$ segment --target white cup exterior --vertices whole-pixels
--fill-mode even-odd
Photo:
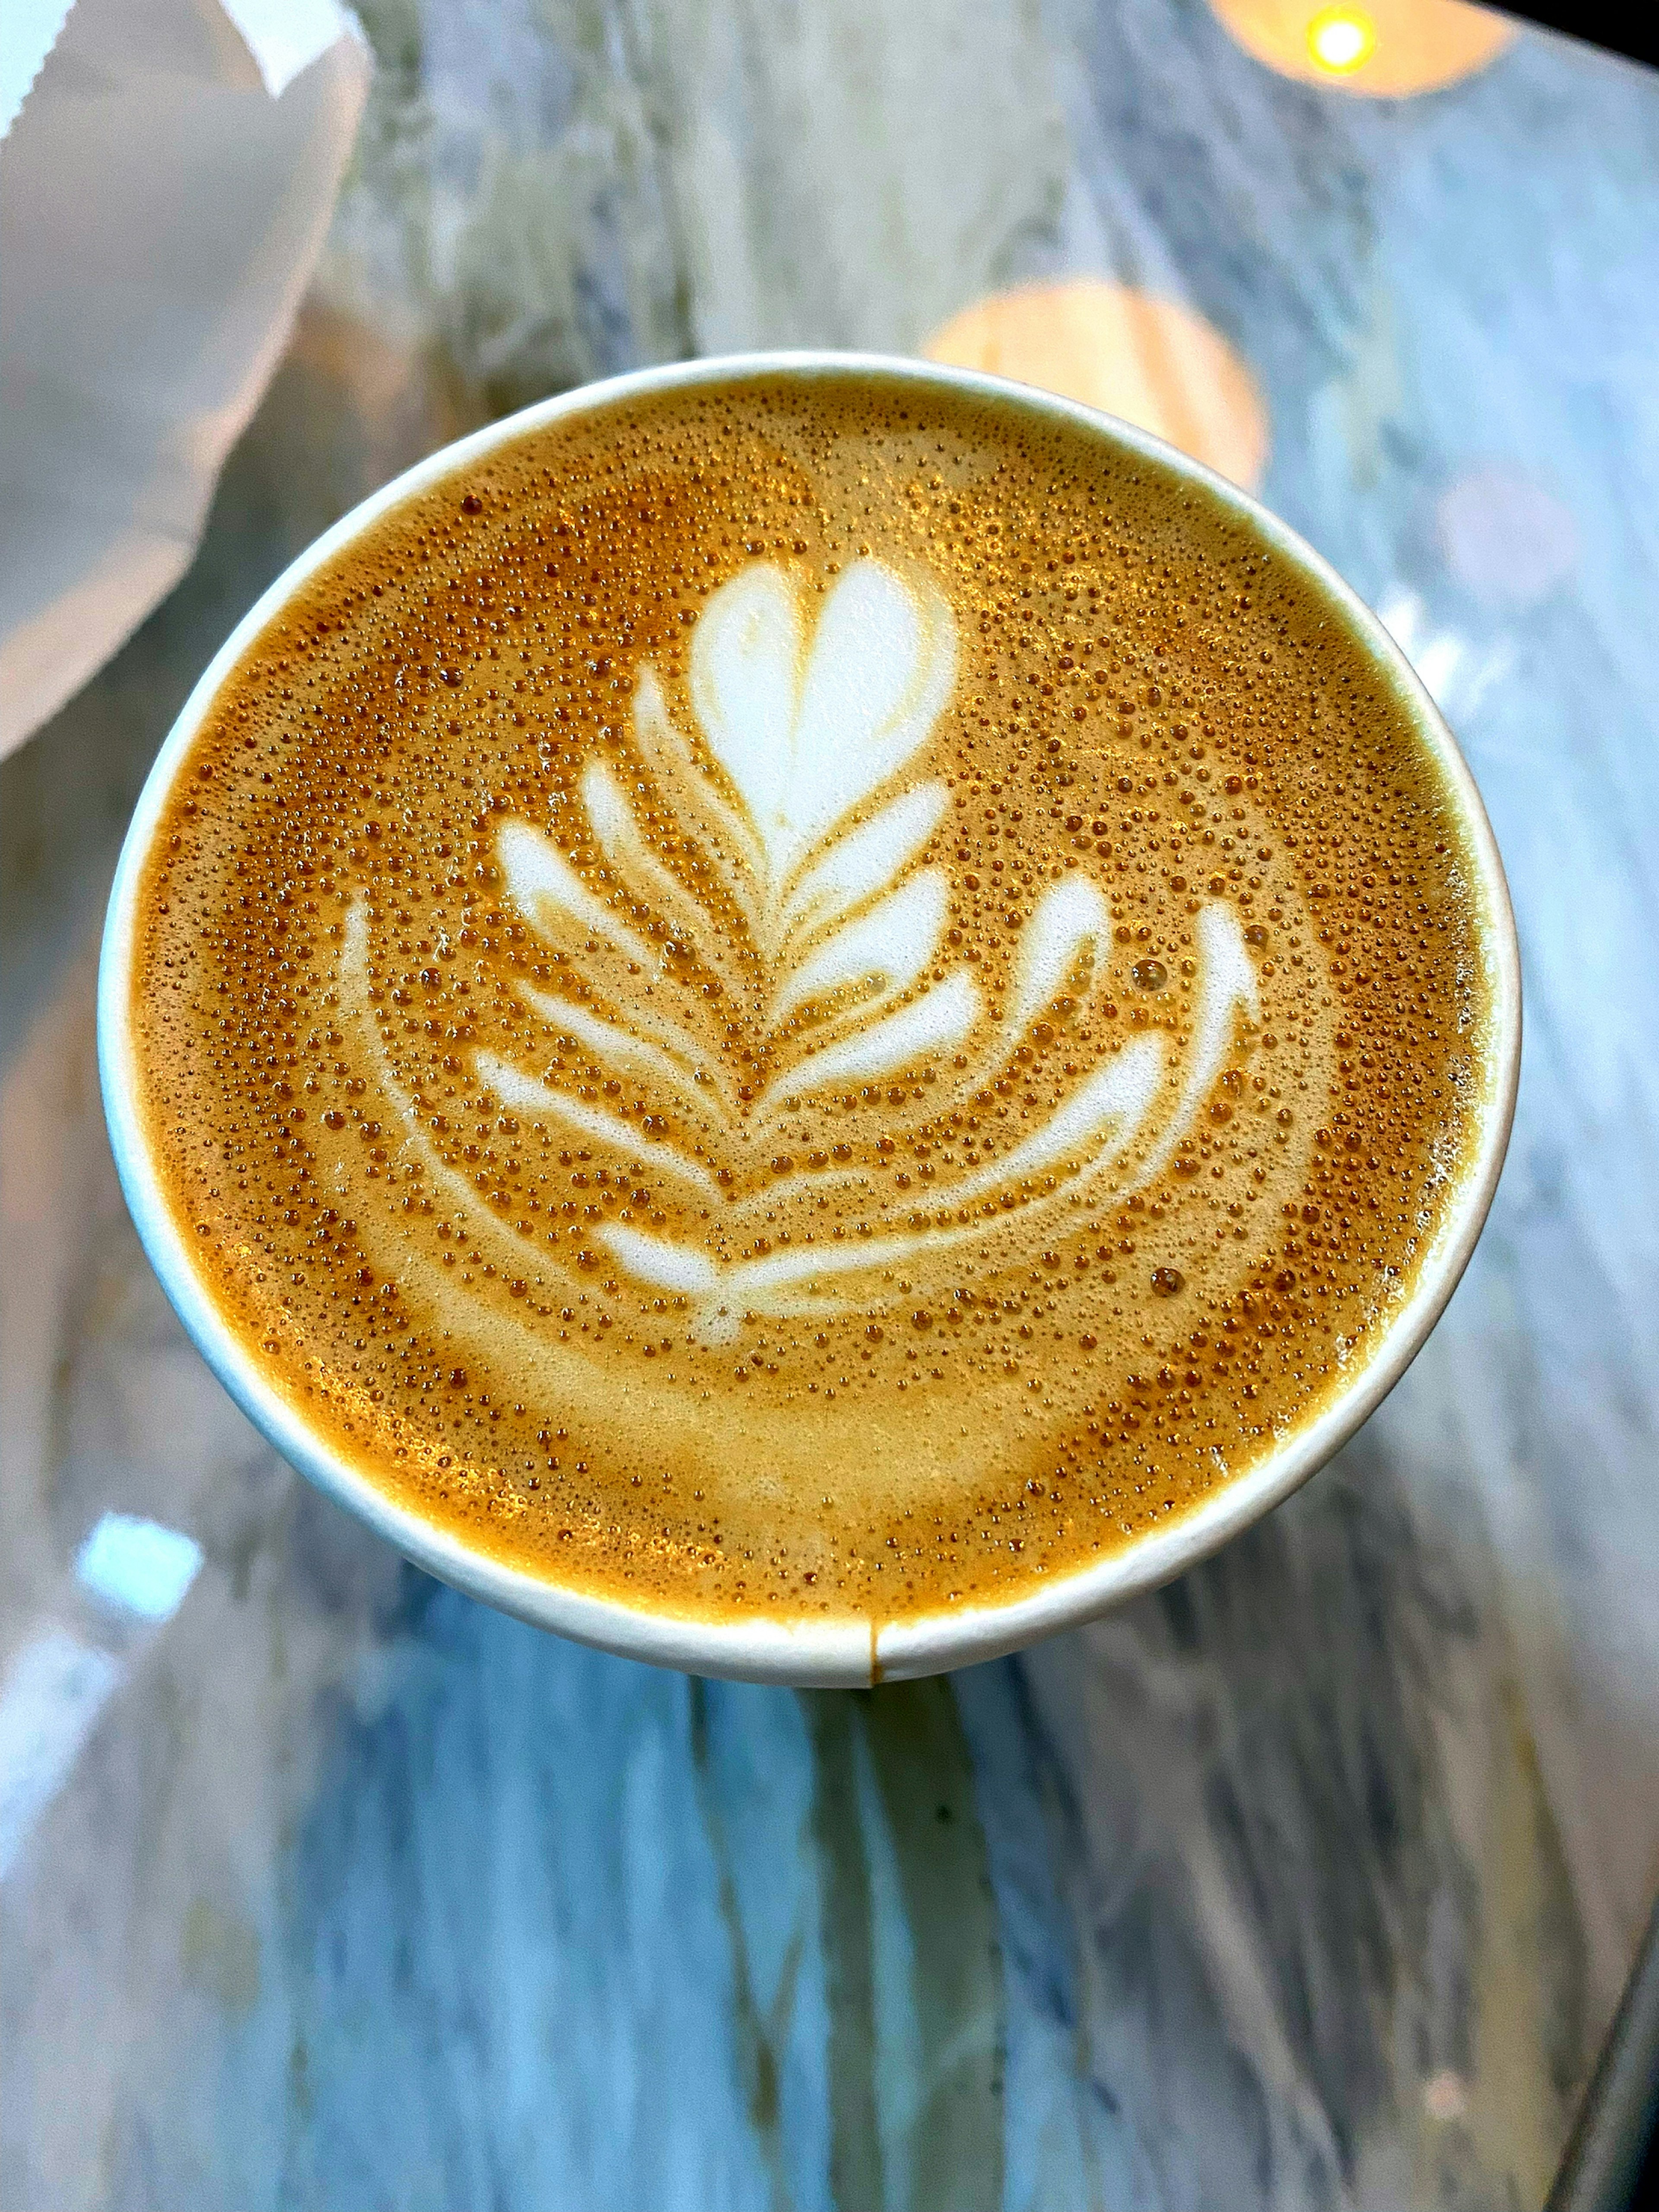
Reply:
[[[992,1658],[1097,1616],[1183,1573],[1285,1498],[1332,1456],[1401,1378],[1445,1307],[1480,1237],[1499,1177],[1513,1115],[1520,1060],[1522,1000],[1518,949],[1503,866],[1479,793],[1444,722],[1410,665],[1374,616],[1315,550],[1248,494],[1146,432],[1055,395],[977,373],[880,356],[799,351],[674,364],[616,378],[540,403],[442,449],[379,491],[319,538],[268,590],[233,632],[197,684],[160,751],[136,807],[118,866],[101,948],[98,1015],[100,1073],[113,1152],[126,1200],[148,1256],[188,1333],[231,1396],[288,1462],[431,1574],[530,1623],[621,1655],[694,1673],[805,1686],[852,1686],[923,1675]],[[1183,477],[1249,525],[1325,596],[1403,700],[1458,807],[1475,867],[1492,998],[1478,1129],[1431,1249],[1373,1349],[1318,1414],[1172,1522],[1127,1540],[1121,1550],[1006,1601],[889,1621],[710,1620],[586,1594],[501,1563],[395,1500],[301,1419],[219,1316],[167,1205],[138,1108],[130,1012],[137,902],[148,855],[178,774],[219,691],[252,642],[312,576],[391,509],[529,432],[661,392],[779,376],[803,380],[861,379],[989,400],[1024,416],[1062,421]]]

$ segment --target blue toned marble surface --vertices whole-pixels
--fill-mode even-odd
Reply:
[[[3,881],[3,1542],[0,1566],[0,2203],[9,2208],[842,2207],[1536,2206],[1659,1877],[1659,79],[1529,34],[1480,76],[1427,98],[1375,105],[1274,78],[1194,0],[821,0],[810,10],[678,0],[372,0],[377,88],[323,274],[184,586],[88,690],[0,772]],[[988,292],[1078,274],[1133,283],[1206,318],[1255,375],[1271,423],[1266,495],[1381,608],[1442,698],[1482,785],[1511,872],[1530,996],[1520,1118],[1492,1225],[1450,1311],[1404,1383],[1334,1465],[1253,1534],[1163,1594],[1012,1661],[933,1683],[815,1697],[687,1681],[544,1638],[422,1579],[281,1467],[221,1395],[171,1319],[122,1212],[96,1110],[90,979],[100,907],[137,784],[191,679],[260,586],[323,525],[401,464],[484,415],[595,374],[685,352],[797,341],[905,349]]]

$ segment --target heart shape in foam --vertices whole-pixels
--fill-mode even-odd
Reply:
[[[798,869],[848,811],[876,793],[927,740],[955,684],[956,627],[947,602],[933,587],[911,588],[884,564],[867,556],[855,562],[832,586],[810,637],[802,621],[801,594],[775,565],[756,562],[714,594],[694,633],[690,678],[691,701],[710,750],[739,798],[754,838],[765,907],[776,908]]]

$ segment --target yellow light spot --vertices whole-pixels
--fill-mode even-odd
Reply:
[[[1312,18],[1308,26],[1308,49],[1316,64],[1332,74],[1346,75],[1363,66],[1375,51],[1376,41],[1376,27],[1370,15],[1358,9],[1339,4],[1323,9]]]
[[[1208,0],[1214,12],[1241,46],[1265,64],[1288,77],[1355,98],[1398,99],[1442,88],[1488,65],[1517,35],[1514,22],[1488,8],[1462,4],[1461,0]]]

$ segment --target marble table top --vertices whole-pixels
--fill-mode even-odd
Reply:
[[[1397,101],[1275,75],[1199,0],[369,0],[376,88],[322,273],[184,584],[88,690],[0,771],[3,1249],[0,1251],[0,2203],[9,2208],[881,2208],[1538,2205],[1659,1878],[1659,77],[1529,32],[1460,82]],[[1163,1593],[1012,1660],[921,1684],[811,1696],[692,1680],[592,1654],[494,1615],[412,1571],[274,1459],[189,1348],[144,1263],[116,1190],[94,1092],[92,975],[100,909],[137,787],[187,687],[253,595],[322,526],[422,450],[492,413],[599,373],[686,353],[800,342],[916,351],[954,317],[1024,285],[1160,302],[1228,362],[1265,495],[1379,607],[1442,700],[1485,793],[1511,874],[1529,994],[1522,1103],[1503,1188],[1465,1285],[1413,1370],[1337,1462],[1252,1534]]]

